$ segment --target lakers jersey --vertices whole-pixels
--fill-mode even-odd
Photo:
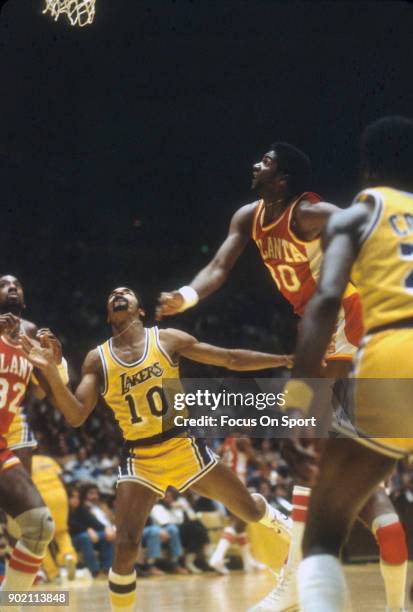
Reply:
[[[315,292],[319,278],[322,259],[322,251],[319,237],[313,240],[305,241],[296,236],[291,227],[294,211],[297,205],[304,200],[314,204],[321,201],[320,195],[310,192],[305,192],[282,213],[280,217],[270,224],[264,225],[265,206],[262,200],[258,202],[254,217],[252,229],[252,237],[258,248],[263,261],[270,273],[278,289],[294,308],[295,314],[302,316],[307,304]],[[342,337],[336,352],[336,357],[343,356],[349,357],[353,354],[361,339],[363,331],[360,298],[353,284],[349,283],[344,294],[338,321],[338,328]]]
[[[352,270],[352,277],[360,293],[363,308],[364,324],[367,330],[405,319],[413,317],[413,194],[389,188],[364,189],[354,200],[358,202],[369,200],[374,201],[374,211],[372,221],[362,237],[362,245]]]
[[[179,387],[179,366],[171,358],[160,344],[158,327],[144,328],[145,336],[145,343],[142,356],[133,363],[126,363],[117,355],[112,342],[112,338],[98,348],[104,372],[104,387],[102,395],[108,406],[112,409],[122,431],[124,439],[128,441],[140,440],[160,435],[173,426],[172,412],[170,408],[169,393],[163,387],[163,381],[168,380],[168,389]]]

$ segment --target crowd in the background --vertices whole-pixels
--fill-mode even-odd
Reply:
[[[119,461],[119,439],[116,424],[112,422],[109,412],[102,407],[98,409],[94,418],[83,428],[76,430],[67,427],[59,414],[40,403],[33,422],[39,443],[38,453],[54,457],[61,469],[61,475],[68,497],[68,532],[79,560],[78,567],[88,568],[91,576],[97,578],[107,574],[112,562],[115,533],[114,516],[116,480]],[[146,524],[138,554],[137,572],[142,576],[161,575],[166,572],[180,574],[195,573],[209,570],[208,561],[211,551],[210,531],[203,518],[207,512],[221,517],[221,526],[226,522],[226,511],[220,504],[200,497],[190,491],[182,495],[170,488],[165,498],[155,505]],[[255,439],[252,446],[258,463],[249,465],[246,483],[249,488],[264,495],[269,502],[287,515],[291,511],[290,499],[293,482],[287,465],[281,455],[278,441],[273,439]],[[405,525],[411,550],[413,538],[410,527],[413,510],[413,474],[407,462],[400,462],[397,470],[388,483],[388,488]],[[208,440],[211,447],[218,451],[223,440]],[[0,536],[0,557],[4,542]]]

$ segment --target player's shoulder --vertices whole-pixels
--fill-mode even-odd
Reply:
[[[159,330],[159,339],[162,345],[166,347],[169,353],[179,353],[179,351],[192,345],[197,342],[196,338],[190,334],[181,330],[174,328],[165,328]]]
[[[36,336],[38,330],[38,326],[34,323],[25,319],[22,319],[22,326],[26,335],[33,338]]]
[[[98,346],[88,352],[84,360],[82,368],[82,374],[89,373],[100,373],[102,364],[101,363],[101,359],[99,350]]]
[[[364,234],[366,226],[370,223],[372,214],[374,210],[369,200],[364,201],[356,201],[348,208],[334,213],[329,219],[326,225],[323,238],[328,241],[335,236],[342,234],[349,234],[358,239]]]
[[[260,203],[260,200],[259,200],[246,204],[237,209],[232,218],[232,223],[237,222],[241,224],[251,223],[254,217],[256,211]]]
[[[164,328],[158,330],[159,338],[161,342],[165,340],[188,341],[190,339],[194,339],[194,337],[187,333],[181,330],[174,328]]]

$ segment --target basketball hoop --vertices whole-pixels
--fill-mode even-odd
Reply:
[[[65,14],[71,25],[83,27],[92,23],[95,15],[95,0],[45,0],[46,6],[42,13],[48,13],[57,21],[61,14]]]

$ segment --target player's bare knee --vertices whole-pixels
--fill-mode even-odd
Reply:
[[[20,541],[29,551],[36,555],[41,556],[45,554],[48,545],[53,538],[55,530],[55,525],[49,510],[46,506],[41,506],[27,511],[14,518],[19,527],[21,532]]]

